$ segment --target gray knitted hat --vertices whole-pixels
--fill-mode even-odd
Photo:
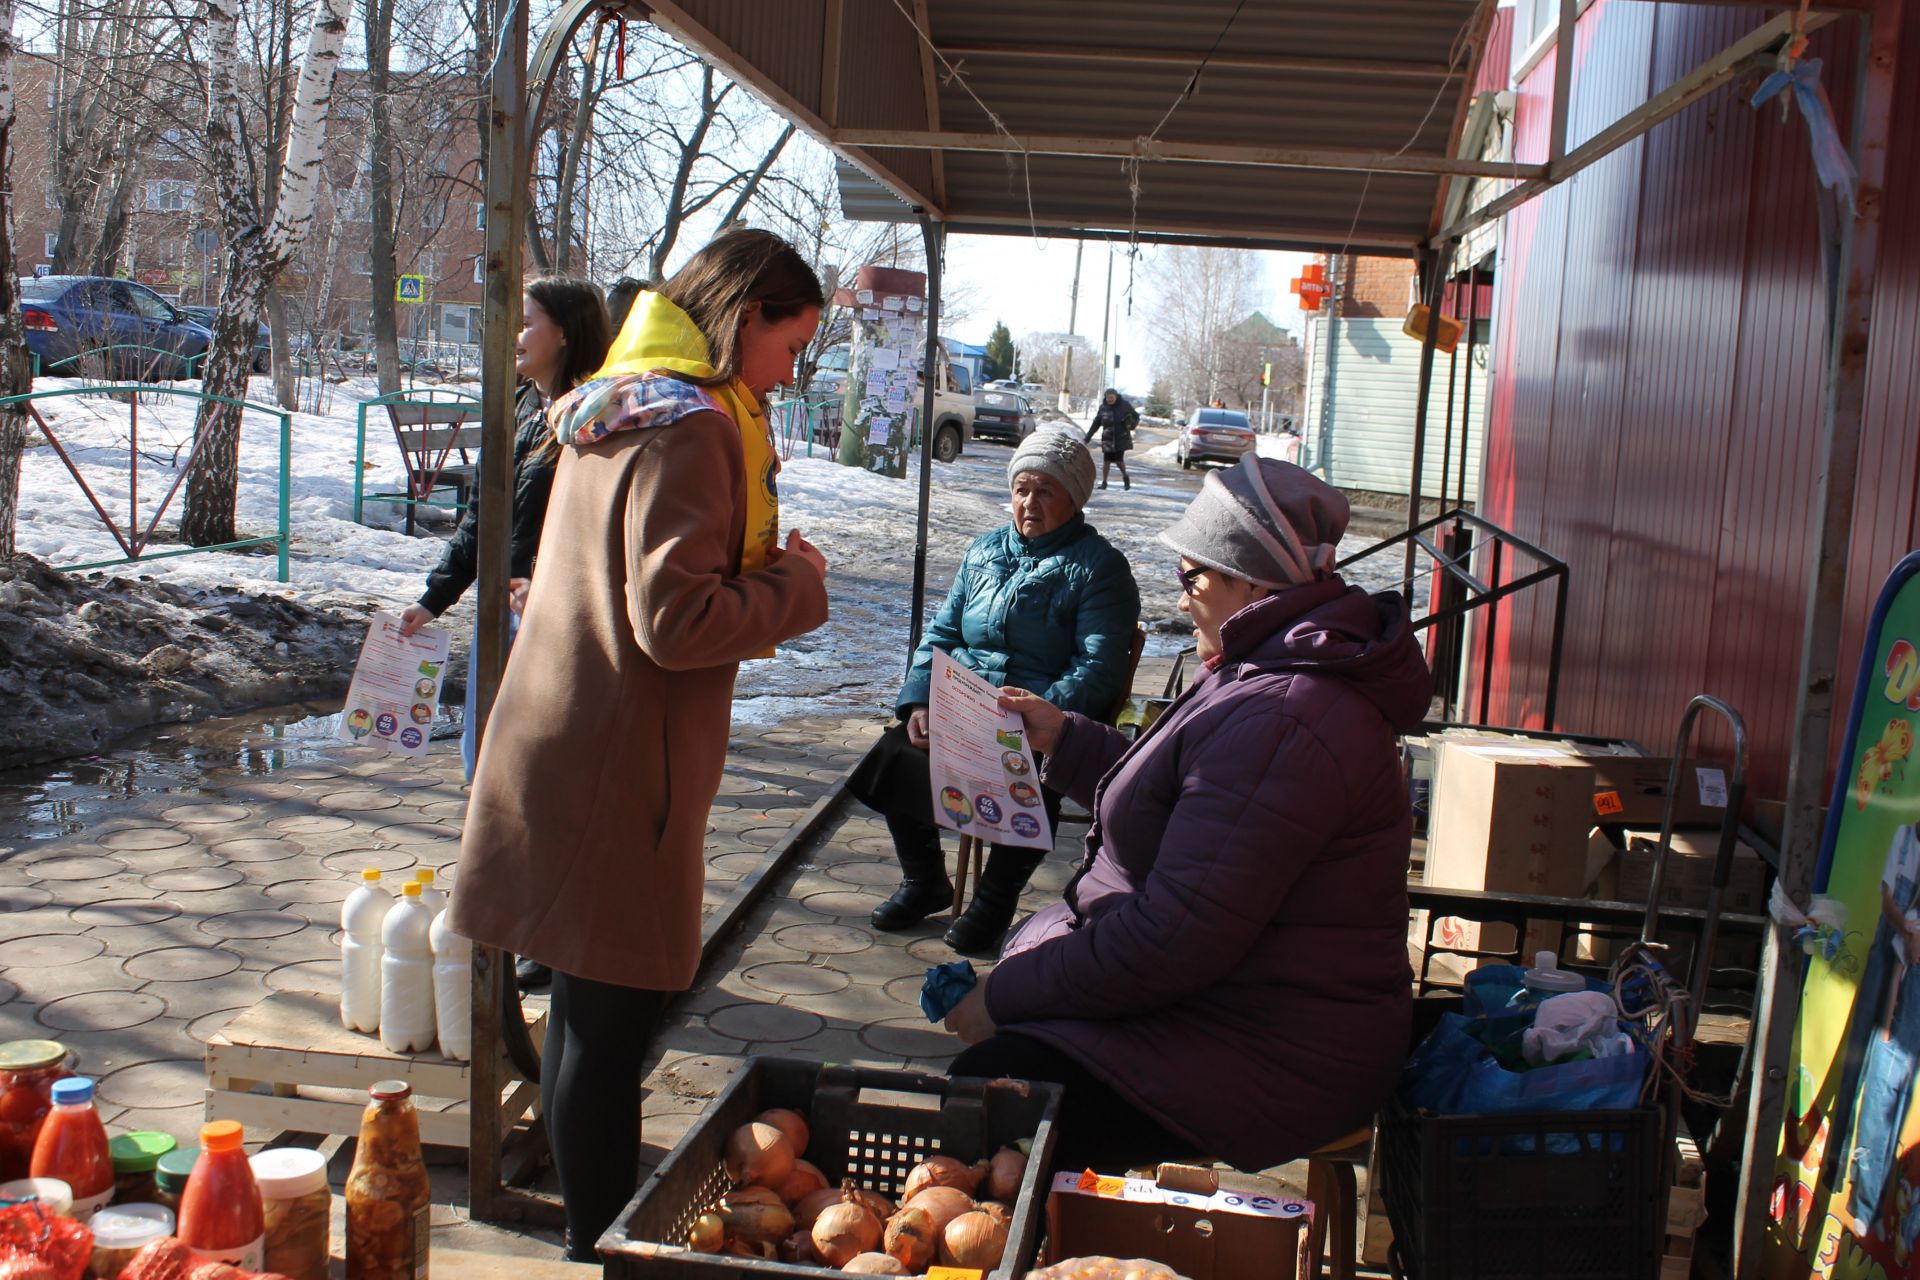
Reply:
[[[1294,464],[1248,454],[1234,467],[1208,474],[1200,493],[1173,526],[1158,535],[1161,541],[1191,561],[1270,589],[1301,585],[1332,573],[1337,547],[1351,514],[1347,499],[1337,490]]]
[[[1071,433],[1049,430],[1039,430],[1028,436],[1014,451],[1008,465],[1008,480],[1010,487],[1021,472],[1039,472],[1054,477],[1072,500],[1076,511],[1084,508],[1093,491],[1096,475],[1095,465],[1091,454],[1083,443]]]

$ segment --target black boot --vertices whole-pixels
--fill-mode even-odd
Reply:
[[[903,882],[891,897],[872,912],[871,921],[874,928],[884,932],[896,932],[912,927],[926,918],[950,907],[953,900],[953,886],[947,871],[938,828],[932,824],[888,815],[887,822],[903,872]]]
[[[945,943],[955,951],[967,955],[991,954],[996,951],[1013,920],[1021,893],[1045,855],[1041,850],[994,846],[980,876],[974,897],[965,910],[944,935]]]

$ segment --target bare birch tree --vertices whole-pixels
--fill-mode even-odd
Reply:
[[[1170,381],[1177,408],[1209,402],[1223,387],[1229,334],[1254,308],[1261,271],[1260,261],[1250,251],[1210,247],[1175,246],[1157,251],[1148,263],[1147,278],[1153,293],[1152,316],[1159,367]]]
[[[0,202],[0,397],[24,393],[30,386],[30,360],[25,342],[15,246],[12,198]],[[0,407],[0,559],[16,555],[15,534],[18,506],[20,468],[27,437],[27,416],[21,405]],[[15,0],[0,0],[0,187],[10,193],[18,189],[13,179],[14,128],[16,112],[13,82]]]
[[[313,219],[334,82],[347,25],[345,0],[319,0],[301,66],[271,221],[267,220],[248,172],[247,140],[238,90],[239,0],[205,0],[208,59],[207,157],[217,186],[226,245],[220,303],[210,352],[203,368],[203,389],[212,396],[240,400],[245,394],[252,347],[265,294],[301,246]],[[241,413],[236,405],[203,400],[195,427],[200,451],[188,479],[181,531],[192,545],[207,546],[236,540],[235,510]]]

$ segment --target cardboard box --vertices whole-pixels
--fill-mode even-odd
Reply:
[[[1436,744],[1432,806],[1424,878],[1428,886],[1568,897],[1579,897],[1586,884],[1587,837],[1592,828],[1593,767],[1553,745],[1441,739]],[[1449,921],[1438,931],[1437,941],[1454,948],[1499,949],[1512,946],[1511,928],[1498,925],[1481,926],[1467,921]],[[1521,954],[1558,949],[1560,927],[1553,922],[1530,921]],[[1435,972],[1457,979],[1472,965],[1438,957]]]
[[[1592,766],[1595,771],[1594,807],[1590,822],[1642,827],[1661,824],[1671,757],[1646,755],[1635,745],[1623,743],[1615,747],[1504,735],[1478,729],[1450,731],[1432,742],[1501,743],[1517,749],[1559,753]],[[1730,772],[1724,761],[1690,760],[1681,781],[1674,811],[1675,827],[1717,826],[1723,815]]]
[[[1064,1172],[1055,1175],[1048,1201],[1045,1266],[1076,1257],[1142,1258],[1164,1264],[1190,1280],[1243,1280],[1252,1276],[1311,1280],[1314,1206],[1263,1179],[1198,1167],[1163,1165],[1156,1179],[1109,1177]]]
[[[1596,897],[1632,903],[1646,903],[1660,834],[1658,829],[1596,828],[1590,833],[1588,866],[1598,866],[1594,881]],[[1718,829],[1674,830],[1662,884],[1662,906],[1705,909],[1720,841]],[[1724,912],[1761,915],[1766,910],[1768,866],[1746,842],[1737,840],[1728,882],[1720,903]]]

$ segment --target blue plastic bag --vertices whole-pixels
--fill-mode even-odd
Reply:
[[[1468,1017],[1483,1016],[1496,1017],[1505,1013],[1508,1003],[1524,986],[1524,968],[1516,965],[1494,964],[1471,971],[1466,975],[1462,1010]],[[1603,979],[1584,977],[1586,991],[1611,993],[1611,985]]]
[[[1650,1062],[1646,1049],[1637,1045],[1632,1055],[1574,1061],[1517,1071],[1503,1067],[1495,1050],[1514,1043],[1532,1020],[1529,1012],[1487,1018],[1448,1014],[1412,1054],[1402,1079],[1401,1096],[1409,1106],[1441,1115],[1504,1114],[1539,1111],[1621,1109],[1636,1107]]]

